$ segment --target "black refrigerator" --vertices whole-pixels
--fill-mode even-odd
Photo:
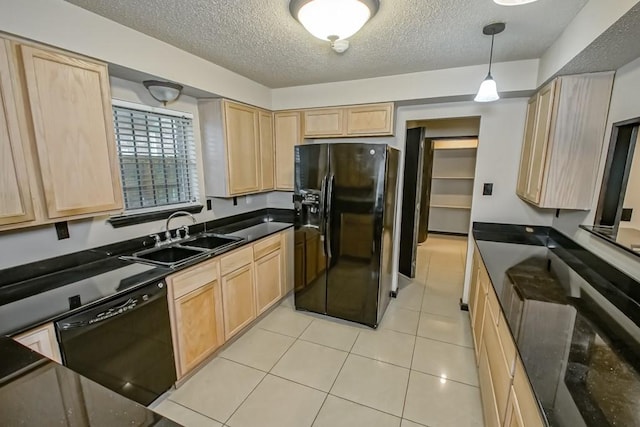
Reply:
[[[376,329],[390,300],[393,275],[393,240],[398,164],[398,150],[383,144],[343,143],[323,143],[295,146],[295,181],[294,194],[295,220],[295,309],[314,312],[367,325]]]

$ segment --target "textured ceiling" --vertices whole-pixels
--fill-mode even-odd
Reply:
[[[498,6],[491,0],[382,0],[379,12],[362,30],[352,37],[350,50],[341,55],[334,53],[327,44],[311,36],[290,14],[287,0],[66,0],[72,3],[194,54],[272,88],[382,76],[487,63],[491,38],[482,35],[482,27],[491,22],[502,21],[507,23],[506,31],[496,37],[494,59],[498,62],[539,58],[588,0],[543,0],[517,7]]]

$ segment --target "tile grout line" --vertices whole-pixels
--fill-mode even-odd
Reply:
[[[417,345],[417,341],[418,337],[416,336],[414,340],[414,345],[412,353],[410,366],[409,370],[409,374],[407,380],[407,384],[405,389],[405,393],[403,401],[402,411],[401,414],[401,418],[404,418],[404,415],[408,393],[409,385],[411,377],[411,373],[413,370],[413,362],[415,355],[415,350]]]
[[[248,394],[223,424],[226,425],[235,414],[243,405],[264,380],[268,377],[270,372],[273,368],[280,360],[289,350],[298,339],[294,339],[294,340],[287,348],[270,369],[252,390]],[[264,371],[257,369],[261,372],[265,372]],[[238,362],[233,361],[237,364]],[[278,335],[283,335],[282,333]],[[246,331],[249,332],[251,331]],[[294,337],[289,337],[292,338]],[[252,368],[255,369],[257,368]]]
[[[224,422],[222,422],[212,417],[194,409],[187,406],[179,402],[172,400],[169,397],[165,400],[169,400],[172,403],[177,405],[190,411],[200,415],[206,418],[224,425]],[[182,422],[180,421],[175,421],[178,422]],[[167,418],[171,418],[167,416]]]

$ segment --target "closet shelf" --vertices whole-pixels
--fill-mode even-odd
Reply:
[[[444,176],[433,176],[432,179],[452,180],[474,180],[474,177],[462,177]]]
[[[440,204],[432,204],[431,203],[430,208],[434,208],[453,209],[463,209],[470,210],[471,206],[448,205]]]

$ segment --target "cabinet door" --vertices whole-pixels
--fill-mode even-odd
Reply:
[[[350,107],[346,109],[347,119],[347,128],[346,132],[348,136],[369,135],[393,135],[393,103],[385,103],[383,104],[375,104],[364,106],[354,107]]]
[[[13,337],[15,340],[37,352],[59,363],[62,363],[58,344],[56,338],[54,327],[52,323],[49,323]]]
[[[541,90],[538,95],[536,119],[533,143],[531,150],[530,167],[530,174],[525,198],[535,203],[540,202],[541,191],[546,163],[548,141],[552,122],[553,106],[554,104],[556,81],[554,81]]]
[[[20,49],[24,66],[25,82],[28,94],[46,206],[49,218],[55,218],[83,214],[104,212],[122,209],[122,190],[114,136],[109,79],[106,65],[75,57],[23,45]]]
[[[259,128],[260,150],[261,182],[260,190],[271,190],[275,188],[274,165],[275,161],[274,144],[274,121],[272,113],[264,111],[259,111]]]
[[[492,372],[491,372],[486,349],[482,348],[479,354],[479,368],[478,370],[480,391],[484,417],[485,426],[500,426],[500,419],[494,395],[492,380]]]
[[[279,300],[282,295],[283,270],[282,267],[282,249],[279,249],[259,259],[255,263],[255,294],[257,315],[259,315]]]
[[[298,112],[285,112],[283,113],[274,113],[275,152],[276,156],[275,165],[276,165],[275,184],[277,190],[294,190],[294,146],[303,142],[301,127],[301,114]]]
[[[223,320],[220,291],[220,284],[217,279],[179,298],[174,302],[175,312],[175,318],[179,355],[178,353],[180,371],[179,377],[184,376],[224,343]]]
[[[507,408],[504,426],[507,427],[525,427],[517,398],[517,397],[512,386]]]
[[[224,324],[225,340],[229,339],[252,321],[256,316],[253,277],[254,277],[253,264],[248,264],[232,272],[222,276],[222,295],[224,318]]]
[[[304,137],[312,137],[341,136],[345,134],[344,117],[344,109],[337,108],[339,109],[329,109],[307,110],[304,113]]]
[[[252,107],[225,101],[224,106],[228,176],[229,195],[235,195],[260,191],[259,127],[258,111]]]
[[[536,95],[529,99],[525,126],[525,130],[518,177],[516,192],[520,197],[526,197],[531,174],[531,160],[536,124],[536,117],[538,102],[538,96]]]
[[[484,275],[482,272],[483,266],[480,266],[477,272],[477,277],[478,287],[477,289],[476,308],[472,318],[473,336],[477,357],[479,358],[482,347],[482,339],[484,319],[487,308],[486,304],[487,286],[488,285],[485,281]]]
[[[0,225],[12,224],[34,220],[34,215],[26,163],[23,150],[23,143],[20,132],[16,108],[16,99],[14,95],[12,84],[9,41],[0,39]]]

